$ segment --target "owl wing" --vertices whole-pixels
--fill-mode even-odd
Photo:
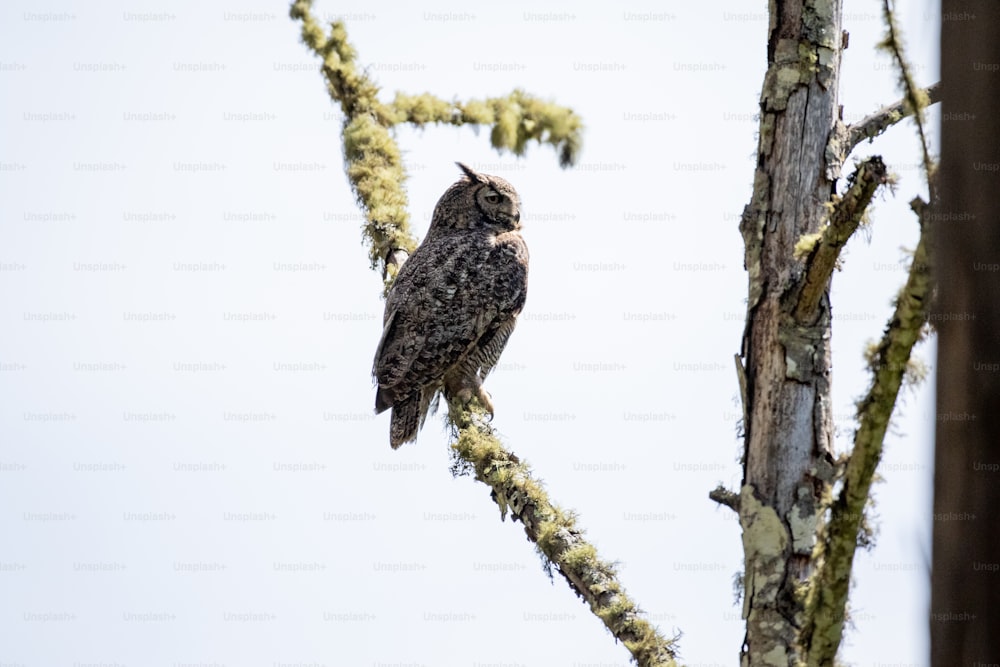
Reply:
[[[519,234],[505,234],[500,237],[491,264],[494,269],[491,278],[498,311],[484,332],[477,338],[473,355],[474,364],[479,367],[480,378],[485,378],[496,365],[516,325],[516,319],[523,307],[526,299],[528,255],[527,247]]]
[[[441,309],[424,309],[405,303],[401,308],[390,314],[379,345],[373,373],[379,385],[376,400],[376,411],[380,412],[390,407],[398,400],[404,399],[417,393],[424,387],[440,381],[443,376],[475,341],[475,335],[468,326],[457,326],[458,322]]]
[[[378,384],[376,411],[381,412],[395,403],[419,392],[422,388],[440,381],[444,375],[474,343],[485,329],[488,322],[479,322],[486,313],[476,315],[473,303],[478,302],[477,291],[466,279],[478,260],[485,259],[471,255],[459,237],[421,246],[403,266],[387,297],[383,333],[376,352],[373,373]]]
[[[487,247],[478,252],[463,245],[437,247],[435,255],[415,253],[404,266],[388,297],[383,334],[377,349],[373,373],[378,383],[376,410],[381,411],[392,406],[395,401],[413,395],[424,387],[441,381],[444,375],[463,358],[474,357],[479,365],[490,368],[494,366],[513,328],[513,321],[523,305],[526,288],[526,248],[523,262],[516,262],[518,253],[499,245]]]
[[[497,322],[476,342],[472,365],[479,368],[480,379],[485,379],[497,364],[500,356],[505,348],[510,336],[514,329],[516,320],[513,316],[505,320]]]

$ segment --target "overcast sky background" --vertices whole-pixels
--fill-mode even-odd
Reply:
[[[381,331],[380,278],[370,270],[341,156],[339,115],[284,3],[14,2],[0,8],[0,451],[0,664],[28,666],[333,665],[626,665],[629,657],[560,579],[550,583],[520,525],[503,523],[485,485],[451,477],[442,418],[429,418],[417,444],[390,451],[387,415],[372,416],[371,359]],[[732,588],[743,558],[736,516],[706,498],[716,483],[739,486],[738,394],[732,355],[739,350],[747,288],[738,218],[751,193],[759,92],[766,62],[766,4],[716,1],[619,7],[518,1],[498,4],[370,2],[318,3],[323,19],[345,16],[351,42],[389,100],[396,90],[465,100],[505,94],[517,87],[574,108],[587,124],[581,164],[562,171],[551,149],[532,146],[526,159],[497,155],[473,128],[399,128],[414,228],[422,238],[437,198],[459,176],[454,160],[509,179],[520,191],[532,264],[528,303],[499,368],[487,383],[497,409],[494,424],[512,449],[530,462],[556,502],[575,511],[604,558],[619,561],[622,583],[667,635],[682,630],[681,655],[687,665],[736,665],[743,631]],[[902,395],[876,488],[879,543],[856,559],[852,619],[840,656],[848,665],[926,665],[933,377]],[[869,228],[851,241],[833,285],[835,418],[840,452],[850,440],[855,401],[867,388],[862,349],[880,335],[906,271],[902,247],[915,247],[918,226],[906,203],[924,191],[913,125],[904,122],[855,155],[881,154],[899,179],[895,194],[879,194]],[[873,48],[883,33],[878,1],[845,0],[846,51],[840,97],[848,123],[900,97],[890,59]],[[918,83],[937,81],[937,3],[897,1]],[[933,367],[933,343],[916,350]]]

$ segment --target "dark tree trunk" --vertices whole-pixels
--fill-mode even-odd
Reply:
[[[1000,170],[1000,2],[944,0],[941,32],[942,118],[939,206],[935,212],[934,250],[938,300],[932,316],[938,329],[937,388],[937,420],[933,522],[933,564],[930,619],[932,666],[1000,664]]]

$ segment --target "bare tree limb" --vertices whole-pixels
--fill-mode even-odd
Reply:
[[[912,107],[908,104],[906,99],[901,99],[891,105],[885,107],[869,115],[857,122],[847,126],[847,134],[845,155],[850,153],[853,148],[866,139],[873,139],[903,119],[913,115]],[[941,101],[940,81],[926,88],[920,90],[920,94],[925,98],[927,106]]]
[[[881,457],[884,438],[913,348],[920,336],[929,311],[930,293],[929,219],[927,205],[918,198],[910,203],[921,221],[921,236],[912,260],[907,281],[896,301],[896,307],[872,360],[872,383],[866,396],[858,405],[859,427],[855,434],[854,445],[845,470],[841,492],[831,507],[831,517],[819,546],[817,559],[819,563],[807,602],[807,621],[801,634],[809,642],[808,665],[832,665],[842,634],[852,566],[874,473]]]
[[[735,511],[739,512],[740,497],[738,493],[731,491],[720,484],[716,488],[709,492],[709,498],[714,501]]]
[[[862,163],[850,178],[850,187],[839,200],[835,201],[828,223],[817,238],[812,238],[813,246],[808,255],[802,287],[794,314],[797,321],[805,323],[815,318],[818,305],[827,288],[841,250],[858,227],[866,209],[878,187],[887,181],[887,169],[880,156],[873,156]]]

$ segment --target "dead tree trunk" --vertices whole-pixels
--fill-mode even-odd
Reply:
[[[752,202],[745,209],[741,223],[749,282],[747,322],[742,351],[745,425],[744,477],[738,505],[745,553],[744,608],[748,628],[741,662],[756,665],[790,665],[807,660],[798,636],[804,623],[806,581],[811,573],[819,509],[827,502],[834,469],[831,452],[833,430],[830,394],[830,348],[831,316],[828,295],[831,267],[813,272],[803,258],[801,239],[818,233],[829,217],[828,206],[841,165],[828,166],[827,144],[837,119],[839,70],[842,44],[840,0],[788,0],[772,4],[767,54],[768,66],[761,95],[758,157]]]
[[[717,490],[711,496],[739,511],[745,556],[743,613],[747,630],[741,657],[744,665],[832,666],[842,638],[851,571],[873,478],[881,455],[882,445],[914,343],[920,338],[926,320],[930,289],[927,207],[919,198],[910,203],[922,228],[907,280],[897,297],[893,313],[869,362],[872,377],[868,392],[859,404],[852,451],[837,461],[832,457],[830,280],[841,250],[856,230],[877,188],[888,181],[886,166],[878,155],[862,160],[839,194],[835,186],[847,155],[864,137],[872,137],[935,100],[938,86],[916,90],[906,68],[889,2],[882,3],[888,34],[886,45],[899,66],[906,96],[848,128],[841,122],[837,100],[840,56],[847,37],[841,33],[841,0],[785,0],[771,4],[768,62],[761,98],[760,136],[753,197],[741,220],[749,279],[748,310],[739,372],[744,404],[745,444],[744,475],[739,495]],[[925,170],[932,175],[933,167],[925,152]],[[835,479],[840,483],[836,499],[831,493]],[[920,141],[925,136],[917,114]]]

